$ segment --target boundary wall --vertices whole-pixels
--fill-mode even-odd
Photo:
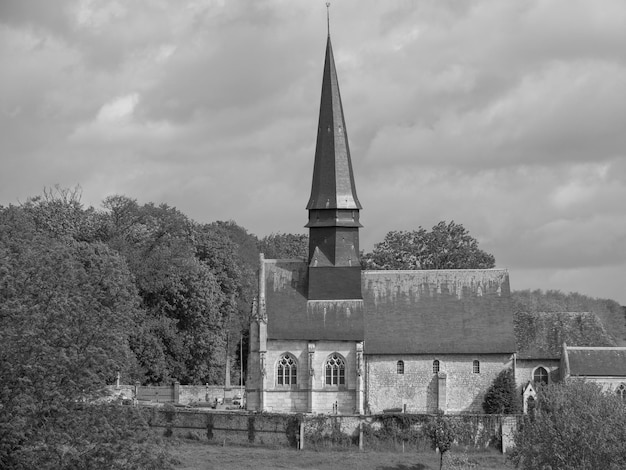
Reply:
[[[187,438],[224,445],[236,444],[299,448],[351,448],[386,450],[422,450],[430,448],[430,442],[424,432],[425,425],[433,419],[433,415],[399,414],[365,415],[327,415],[255,413],[240,411],[192,410],[167,406],[150,410],[149,424],[161,435]],[[460,445],[478,448],[493,447],[505,452],[512,447],[512,437],[518,423],[519,416],[481,415],[446,415],[445,419],[450,421],[456,432],[457,438],[455,442]]]
[[[242,399],[245,395],[245,387],[235,386],[227,388],[223,386],[215,385],[185,385],[175,382],[174,384],[163,386],[143,386],[138,383],[131,385],[111,385],[106,387],[112,395],[128,399],[161,403],[169,403],[173,404],[186,405],[203,402],[211,403],[229,401],[237,398]]]

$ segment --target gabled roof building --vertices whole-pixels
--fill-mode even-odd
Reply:
[[[391,410],[417,412],[480,412],[484,392],[503,368],[510,367],[516,350],[508,271],[501,269],[410,271],[363,271],[359,259],[360,203],[357,194],[345,120],[330,36],[327,40],[311,193],[308,203],[309,254],[307,260],[280,260],[260,259],[258,300],[250,329],[250,351],[247,382],[247,406],[249,410],[283,412],[350,413],[380,412]]]

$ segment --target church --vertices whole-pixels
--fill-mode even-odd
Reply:
[[[308,259],[260,259],[257,299],[250,328],[250,345],[246,386],[247,409],[251,411],[356,414],[390,411],[416,413],[481,413],[484,393],[502,369],[514,367],[516,348],[508,271],[501,269],[395,271],[368,271],[361,268],[359,242],[361,204],[358,199],[330,34],[327,39],[311,193],[306,209],[308,213],[309,246]]]

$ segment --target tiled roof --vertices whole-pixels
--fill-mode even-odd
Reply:
[[[566,346],[567,361],[569,364],[569,374],[572,376],[611,376],[626,377],[626,348],[622,347],[572,347]]]
[[[506,353],[515,351],[515,345],[508,273],[505,269],[478,270],[367,271],[363,272],[363,296],[365,304],[365,352],[378,354],[425,353]]]
[[[307,265],[300,261],[264,260],[266,309],[268,320],[268,339],[337,340],[364,340],[365,353],[372,354],[463,353],[513,353],[515,348],[508,273],[504,270],[373,271],[362,271],[363,301],[354,300],[309,302],[306,298]]]
[[[518,312],[515,316],[515,333],[519,359],[557,359],[561,357],[563,343],[578,346],[615,346],[614,342],[607,333],[598,317],[593,312],[542,312],[534,313]]]

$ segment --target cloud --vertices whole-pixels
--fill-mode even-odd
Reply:
[[[511,273],[512,285],[567,288],[626,299],[612,276],[626,276],[626,208],[626,132],[626,50],[626,6],[621,0],[504,2],[497,0],[423,2],[350,0],[331,6],[331,31],[359,196],[363,206],[362,248],[368,250],[390,230],[431,227],[441,220],[461,222]],[[253,233],[304,232],[315,142],[326,31],[324,3],[271,0],[248,2],[193,0],[179,2],[79,0],[48,2],[0,1],[0,59],[11,66],[0,69],[0,204],[7,204],[40,193],[43,186],[82,184],[85,203],[96,205],[109,194],[122,193],[146,202],[167,202],[200,221],[234,219]]]
[[[139,100],[139,97],[137,93],[133,93],[119,97],[103,105],[100,109],[96,118],[97,122],[105,123],[126,121],[130,119]]]

